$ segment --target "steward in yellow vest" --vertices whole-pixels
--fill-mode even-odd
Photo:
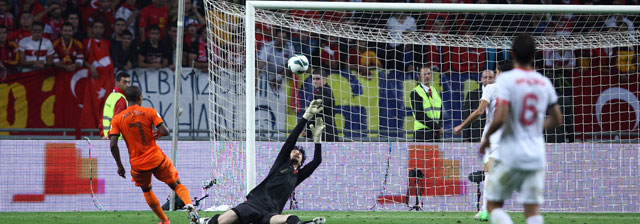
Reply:
[[[428,141],[433,141],[439,139],[442,132],[441,113],[442,101],[436,89],[429,85],[431,81],[431,69],[427,67],[421,68],[417,78],[419,83],[413,90],[410,95],[411,101],[410,105],[414,119],[414,126],[413,130],[415,131],[414,139],[419,142]]]
[[[112,118],[115,115],[126,109],[128,107],[128,103],[124,94],[125,89],[130,86],[130,75],[124,72],[120,72],[116,78],[116,86],[113,91],[113,92],[109,94],[104,104],[102,121],[100,124],[100,129],[101,135],[103,139],[108,139],[108,134]]]

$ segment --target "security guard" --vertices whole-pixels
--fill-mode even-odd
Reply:
[[[103,110],[103,115],[100,129],[101,133],[102,139],[108,139],[108,134],[112,118],[115,115],[126,109],[128,107],[128,103],[124,94],[125,89],[130,86],[130,75],[124,72],[120,72],[116,78],[116,86],[113,90],[113,92],[109,94],[105,102]]]
[[[414,122],[414,129],[415,133],[414,138],[416,142],[433,141],[439,139],[443,132],[441,120],[441,115],[442,101],[439,94],[435,88],[430,85],[432,78],[432,73],[430,67],[422,67],[417,77],[418,83],[410,94],[411,104],[410,104],[415,121]]]

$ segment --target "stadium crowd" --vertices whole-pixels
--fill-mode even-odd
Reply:
[[[116,69],[127,70],[134,68],[173,68],[176,42],[177,1],[155,0],[0,0],[0,67],[7,70],[8,74],[35,70],[50,66],[72,70],[78,67],[86,67],[95,72],[93,58],[105,54],[110,56]],[[323,13],[318,11],[290,10],[290,15],[393,30],[392,38],[400,40],[405,31],[420,31],[444,34],[510,35],[522,31],[528,31],[538,35],[553,35],[564,36],[572,33],[597,32],[617,30],[635,32],[640,22],[635,15],[596,16],[565,14],[550,15],[546,14],[510,15],[455,13],[421,13],[401,14],[374,12],[333,12]],[[305,33],[286,33],[296,53],[303,53],[311,57],[314,65],[319,62],[327,68],[357,68],[358,64],[372,64],[388,69],[413,70],[416,62],[428,62],[441,71],[466,72],[480,72],[484,69],[495,69],[495,62],[509,56],[491,49],[452,48],[429,46],[413,46],[397,43],[381,44],[343,40],[333,37],[310,36]],[[207,69],[207,42],[204,36],[205,12],[203,0],[185,0],[185,28],[183,58],[183,66]],[[559,72],[566,73],[589,62],[591,67],[606,67],[613,60],[604,60],[602,56],[613,56],[628,53],[629,49],[599,49],[591,51],[564,51],[540,52],[546,60],[535,65],[547,67],[562,67]],[[495,3],[518,4],[638,4],[638,0],[511,0],[461,0],[409,0],[405,2],[432,3],[469,3],[480,4]],[[259,26],[258,40],[264,43],[271,41],[270,26]],[[575,60],[585,55],[596,60],[584,61]],[[606,70],[601,72],[628,72],[629,68],[622,68],[615,71]],[[97,49],[103,45],[95,43],[104,43],[107,49]],[[358,59],[358,55],[365,56],[369,59]],[[245,1],[230,1],[241,4]],[[396,2],[392,1],[373,1],[378,2]]]

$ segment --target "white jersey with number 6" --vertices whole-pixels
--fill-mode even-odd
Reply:
[[[503,126],[503,132],[499,142],[498,153],[498,160],[505,165],[514,169],[527,170],[543,170],[546,162],[545,155],[545,145],[543,133],[543,125],[547,108],[558,102],[558,97],[550,80],[534,70],[525,70],[516,68],[510,71],[502,73],[497,79],[496,84],[498,94],[497,105],[508,103],[510,110],[509,117]]]

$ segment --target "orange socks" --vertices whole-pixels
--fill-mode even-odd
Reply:
[[[153,192],[152,190],[148,192],[143,192],[146,201],[149,206],[158,217],[161,220],[168,220],[168,219],[161,207],[159,201]],[[186,192],[186,187],[185,190]]]
[[[185,205],[192,204],[192,202],[190,198],[190,195],[187,189],[184,185],[180,184],[179,184],[175,187],[175,191],[177,195],[185,204]]]

